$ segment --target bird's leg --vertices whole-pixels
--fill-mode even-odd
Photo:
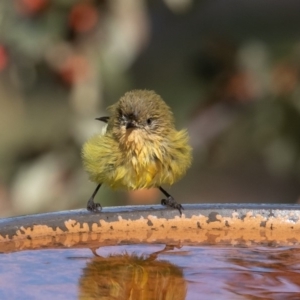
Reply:
[[[94,198],[101,186],[101,184],[98,184],[98,185],[94,191],[92,195],[88,201],[87,204],[87,210],[95,212],[103,210],[102,209],[101,205],[100,203],[96,203],[94,202]]]
[[[177,203],[172,196],[161,187],[159,187],[160,191],[167,197],[166,199],[162,199],[161,202],[162,205],[168,206],[172,208],[174,208],[178,210],[180,214],[181,217],[182,213],[183,208],[184,209],[181,204]]]

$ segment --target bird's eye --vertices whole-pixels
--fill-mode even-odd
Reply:
[[[148,123],[146,124],[150,126],[152,124],[153,120],[154,119],[149,118],[145,121]]]
[[[119,112],[119,119],[122,121],[126,121],[127,118],[126,115],[125,115],[121,112]]]

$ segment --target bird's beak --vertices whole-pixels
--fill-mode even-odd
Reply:
[[[108,123],[109,119],[109,117],[105,116],[103,117],[99,117],[94,119],[97,120],[107,123]]]
[[[135,121],[133,120],[128,120],[126,124],[126,129],[132,129],[137,127],[137,125]]]

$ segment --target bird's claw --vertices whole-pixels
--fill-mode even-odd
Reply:
[[[161,205],[167,206],[178,210],[180,214],[181,217],[182,215],[182,210],[184,210],[183,206],[179,203],[176,202],[173,197],[169,197],[166,199],[162,199],[161,201]]]
[[[102,209],[102,207],[100,203],[96,203],[92,200],[89,200],[87,204],[87,210],[89,211],[96,212],[100,212]]]

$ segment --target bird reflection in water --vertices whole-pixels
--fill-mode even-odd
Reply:
[[[177,300],[185,299],[187,290],[187,285],[183,275],[182,269],[175,265],[167,261],[157,260],[159,254],[173,249],[173,246],[166,246],[163,250],[155,252],[147,257],[134,255],[134,254],[113,255],[106,257],[99,256],[93,248],[92,250],[95,255],[90,262],[87,263],[79,282],[79,299],[137,299],[141,300],[160,299],[170,299]]]

